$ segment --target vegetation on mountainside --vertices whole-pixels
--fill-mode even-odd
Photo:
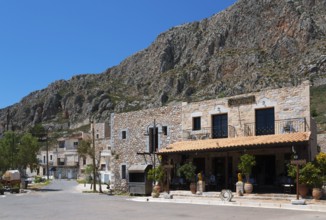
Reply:
[[[320,133],[324,133],[326,130],[326,95],[325,97],[326,91],[326,85],[322,85],[320,86],[311,88],[311,115],[315,120],[317,124],[319,134]]]

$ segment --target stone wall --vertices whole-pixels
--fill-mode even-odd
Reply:
[[[110,127],[108,123],[96,123],[94,126],[94,130],[96,140],[97,139],[105,139],[110,137]]]
[[[246,123],[255,123],[255,109],[274,108],[275,114],[275,120],[281,120],[299,118],[305,118],[307,124],[306,128],[309,130],[311,125],[310,112],[310,87],[309,82],[305,82],[298,86],[269,90],[237,96],[191,103],[178,103],[172,106],[168,106],[154,109],[150,109],[133,112],[114,114],[111,115],[111,142],[112,156],[109,167],[113,174],[113,181],[116,189],[126,191],[127,187],[128,176],[122,180],[122,166],[126,165],[126,172],[131,165],[139,163],[146,163],[153,164],[153,155],[140,155],[136,153],[144,153],[148,152],[149,144],[149,139],[147,133],[149,128],[153,126],[153,122],[155,118],[159,131],[159,148],[165,147],[172,143],[186,139],[185,130],[192,132],[193,121],[193,117],[201,117],[201,126],[211,132],[212,122],[212,116],[219,114],[227,114],[228,124],[234,127],[236,136],[244,136],[244,128]],[[167,126],[168,130],[167,135],[163,135],[162,126]],[[282,172],[282,167],[277,170]],[[211,168],[207,167],[208,171]]]
[[[318,138],[317,139],[319,148],[320,146],[320,151],[323,152],[325,152],[326,154],[326,134],[318,134]]]
[[[181,115],[182,109],[181,102],[175,105],[152,109],[118,114],[113,114],[111,117],[113,120],[111,141],[113,154],[110,166],[111,170],[114,174],[114,178],[115,188],[118,190],[127,190],[127,182],[128,176],[125,180],[121,178],[121,169],[122,165],[126,165],[127,171],[130,166],[134,164],[141,164],[148,163],[152,164],[154,159],[151,155],[139,155],[136,153],[143,153],[148,152],[148,146],[149,139],[146,135],[148,129],[153,126],[154,119],[156,119],[157,126],[159,131],[158,138],[159,136],[159,148],[165,147],[171,143],[182,140]],[[162,126],[167,126],[167,135],[162,134]],[[123,130],[126,134],[126,138],[122,139],[122,134]],[[158,158],[156,156],[156,163]]]
[[[255,123],[255,109],[263,109],[265,108],[274,107],[275,115],[275,120],[281,120],[295,118],[306,118],[308,126],[310,128],[310,91],[309,82],[307,81],[297,87],[288,87],[279,89],[267,90],[259,92],[236,96],[192,103],[183,103],[182,114],[182,121],[183,129],[188,130],[192,130],[192,117],[201,117],[201,128],[212,128],[212,115],[223,114],[228,114],[228,124],[234,127],[236,131],[236,136],[244,136],[244,123]],[[254,96],[254,100],[252,103],[230,106],[229,104],[229,100],[237,100],[246,99]]]

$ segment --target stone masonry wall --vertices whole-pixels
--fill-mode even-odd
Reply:
[[[96,140],[97,139],[102,139],[109,138],[109,134],[110,128],[108,123],[96,123],[94,126],[94,131]]]
[[[244,123],[255,123],[255,110],[274,107],[275,113],[275,120],[281,120],[295,118],[305,118],[309,129],[310,125],[310,86],[308,80],[297,87],[289,87],[278,89],[269,90],[237,96],[191,103],[178,103],[172,106],[168,106],[154,109],[150,109],[133,112],[114,114],[111,115],[111,137],[112,159],[109,164],[114,175],[114,184],[116,189],[126,191],[128,178],[121,180],[121,166],[126,165],[127,171],[131,165],[139,163],[153,163],[153,158],[148,155],[144,156],[136,154],[139,153],[147,152],[149,139],[145,135],[149,127],[153,126],[153,120],[156,119],[160,133],[162,130],[162,126],[168,126],[168,135],[159,134],[159,144],[160,148],[165,147],[174,142],[185,140],[185,130],[192,130],[192,117],[201,117],[201,128],[212,128],[212,115],[228,113],[228,124],[234,127],[236,132],[236,136],[244,136]],[[229,106],[228,99],[240,99],[251,96],[255,96],[255,103],[245,104],[237,106]],[[122,139],[122,132],[126,132],[126,139]]]
[[[183,103],[182,118],[183,130],[192,129],[192,118],[200,116],[201,118],[201,127],[203,128],[207,127],[212,128],[212,115],[228,113],[228,124],[235,127],[237,136],[244,136],[244,123],[255,123],[255,109],[263,109],[265,108],[274,107],[275,115],[275,120],[280,120],[294,118],[306,118],[308,126],[310,126],[310,91],[309,82],[305,82],[297,87],[288,87],[279,89],[267,90],[259,92],[236,96],[232,97],[220,98],[213,100],[204,101],[192,103]],[[231,98],[236,98],[247,97],[250,96],[255,96],[255,103],[236,106],[229,106],[227,101]]]
[[[148,151],[148,136],[145,135],[148,128],[153,126],[153,124],[155,118],[160,133],[162,130],[162,126],[168,126],[168,134],[159,133],[159,145],[161,148],[166,146],[171,143],[182,140],[181,115],[182,109],[181,102],[175,105],[158,108],[112,115],[114,122],[112,132],[112,150],[113,154],[110,166],[114,174],[114,184],[116,189],[126,191],[127,189],[127,179],[121,179],[121,166],[126,164],[127,171],[131,165],[136,164],[153,163],[153,157],[147,156],[137,155],[138,152],[142,153]],[[126,139],[122,139],[122,131],[126,131]]]
[[[326,153],[326,134],[318,134],[318,138],[317,141],[318,139],[318,144],[320,147],[320,151]]]

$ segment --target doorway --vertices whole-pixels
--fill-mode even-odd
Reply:
[[[212,138],[227,138],[228,136],[228,123],[227,114],[221,114],[217,115],[213,115],[212,118]]]
[[[255,155],[256,161],[256,166],[253,167],[252,172],[252,177],[255,179],[256,185],[257,183],[259,187],[264,186],[270,186],[274,185],[276,178],[275,158],[275,155],[257,155],[256,157]]]
[[[196,174],[199,174],[197,173],[202,172],[203,175],[205,171],[205,158],[194,158],[193,161],[193,163],[196,167]]]

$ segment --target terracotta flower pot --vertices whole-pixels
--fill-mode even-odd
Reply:
[[[196,189],[197,191],[196,184],[194,183],[190,183],[190,190],[192,194],[196,194]]]
[[[252,193],[253,189],[253,185],[250,183],[245,183],[244,185],[244,189],[245,193],[249,193],[248,194]]]
[[[312,192],[312,196],[315,200],[319,200],[322,196],[322,194],[323,194],[321,189],[319,188],[313,188]]]
[[[299,184],[299,188],[298,191],[299,189],[299,193],[303,199],[304,198],[307,196],[309,189],[307,185],[305,184]]]
[[[158,198],[160,194],[161,189],[160,185],[155,185],[153,188],[153,190],[151,194],[153,198]]]

